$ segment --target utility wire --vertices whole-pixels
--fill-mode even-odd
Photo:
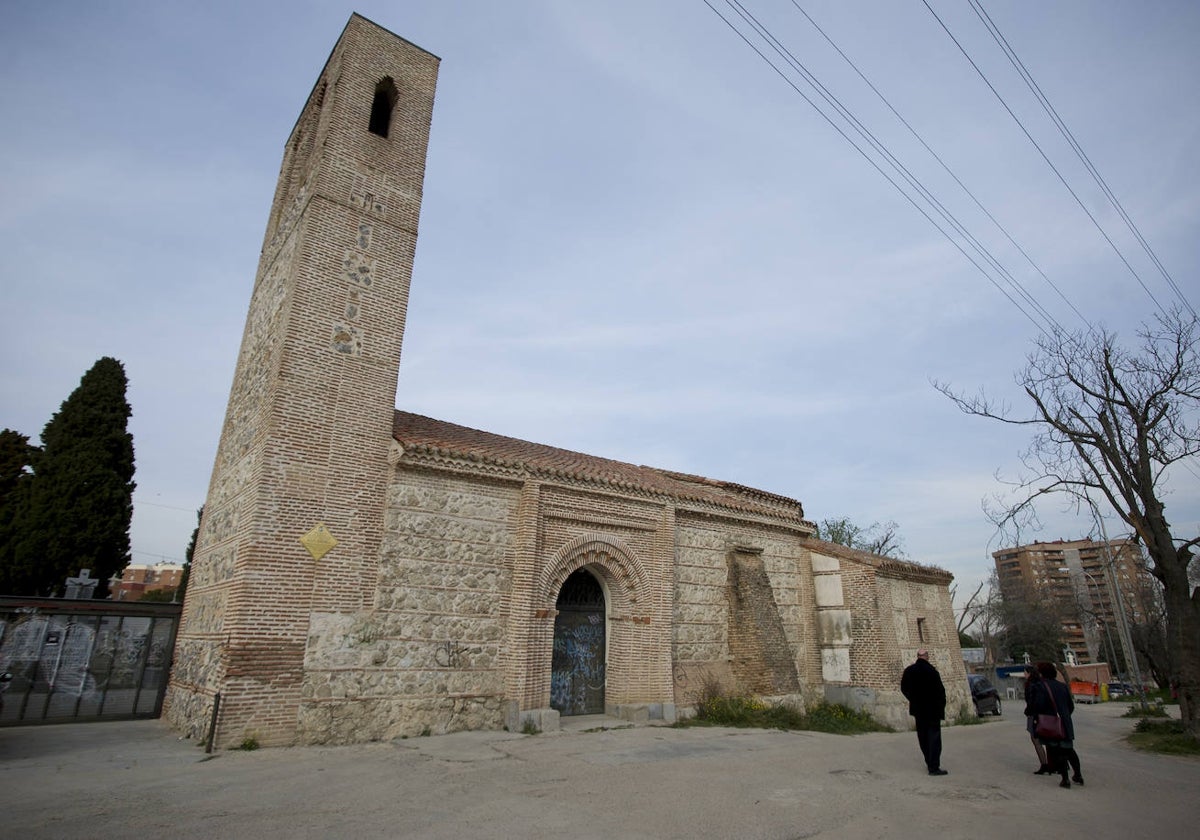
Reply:
[[[792,4],[845,61],[900,122],[962,189],[1005,237],[1021,254],[1029,264],[1092,332],[1094,327],[1006,229],[963,182],[936,151],[930,146],[922,136],[896,109],[884,95],[837,44],[817,23],[799,3],[798,0],[791,0]]]
[[[962,45],[926,0],[921,0],[930,13],[943,29],[1012,118],[1083,211],[1156,306],[1163,314],[1167,314],[1166,310],[1150,290],[1140,276],[1069,184],[1041,147],[1034,139],[1024,125]]]
[[[184,508],[176,506],[147,501],[136,497],[132,499],[134,506],[152,506],[172,510],[195,514],[195,509]]]
[[[836,122],[732,22],[707,0],[705,4],[797,93],[807,102],[932,224],[985,276],[1039,331],[1050,335],[1065,332],[1056,322],[1042,311],[1043,317],[1048,319],[1050,328],[1040,323],[944,228]],[[951,225],[968,239],[986,262],[998,267],[998,271],[1007,274],[1003,268],[927,190],[878,142],[807,70],[783,45],[736,0],[726,0],[726,4],[732,8],[771,45],[772,49],[800,72],[814,89],[851,124],[857,124],[857,132],[882,155],[890,160],[891,164],[934,208]],[[1010,275],[1008,280],[1027,299],[1031,299]]]
[[[1060,132],[1092,176],[1142,247],[1185,307],[1196,317],[1196,312],[1120,202],[1048,99],[1027,68],[989,15],[977,0],[969,0],[972,8],[1001,48]]]

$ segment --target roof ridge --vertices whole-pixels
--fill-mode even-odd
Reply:
[[[488,462],[503,466],[522,466],[540,472],[590,479],[625,488],[638,488],[668,496],[718,503],[728,507],[755,510],[759,513],[803,519],[803,507],[797,500],[738,484],[621,461],[490,432],[397,409],[394,416],[393,435],[406,448],[442,455],[458,454],[468,460]]]

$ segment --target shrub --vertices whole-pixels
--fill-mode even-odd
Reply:
[[[803,729],[839,734],[859,734],[865,732],[886,732],[893,731],[890,727],[878,722],[863,710],[854,710],[842,705],[823,702],[807,710],[805,717],[807,724]]]
[[[1159,720],[1144,717],[1138,721],[1134,728],[1134,733],[1129,736],[1130,743],[1138,749],[1160,753],[1183,755],[1200,755],[1200,743],[1187,732],[1182,722],[1178,720]]]
[[[891,728],[877,722],[866,712],[851,709],[842,705],[823,702],[805,710],[786,703],[768,704],[756,697],[742,693],[726,693],[718,681],[711,678],[703,682],[696,704],[695,718],[681,721],[676,726],[706,725],[816,731],[838,734],[856,734],[867,732],[892,731]]]
[[[1127,711],[1121,716],[1127,718],[1164,718],[1169,716],[1160,704],[1143,706],[1139,704],[1129,705]]]

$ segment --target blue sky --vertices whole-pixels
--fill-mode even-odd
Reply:
[[[204,499],[283,145],[316,76],[352,10],[442,57],[398,399],[399,407],[477,428],[617,459],[729,480],[800,499],[810,519],[896,520],[909,558],[950,569],[968,591],[989,572],[996,538],[979,502],[1017,469],[1026,434],[962,414],[930,385],[931,378],[1021,401],[1012,381],[1036,334],[1035,326],[700,0],[573,2],[410,0],[406,2],[48,2],[0,7],[0,273],[5,319],[0,424],[35,436],[96,358],[112,354],[127,366],[137,461],[133,561],[180,560]],[[987,2],[986,8],[1194,306],[1200,302],[1200,116],[1193,93],[1200,75],[1200,5],[1184,2],[1051,2]],[[921,1],[797,0],[1087,318],[1129,337],[1156,307]],[[1062,324],[1075,330],[1080,320],[787,0],[742,2],[930,188]],[[1163,304],[1174,296],[1050,124],[965,1],[929,1]],[[1183,535],[1200,529],[1200,467],[1173,474],[1166,515]],[[1089,524],[1050,506],[1040,540],[1086,535]]]

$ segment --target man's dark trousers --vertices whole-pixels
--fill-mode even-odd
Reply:
[[[915,726],[920,747],[928,768],[931,771],[939,769],[942,746],[940,719],[935,718],[915,718]]]

